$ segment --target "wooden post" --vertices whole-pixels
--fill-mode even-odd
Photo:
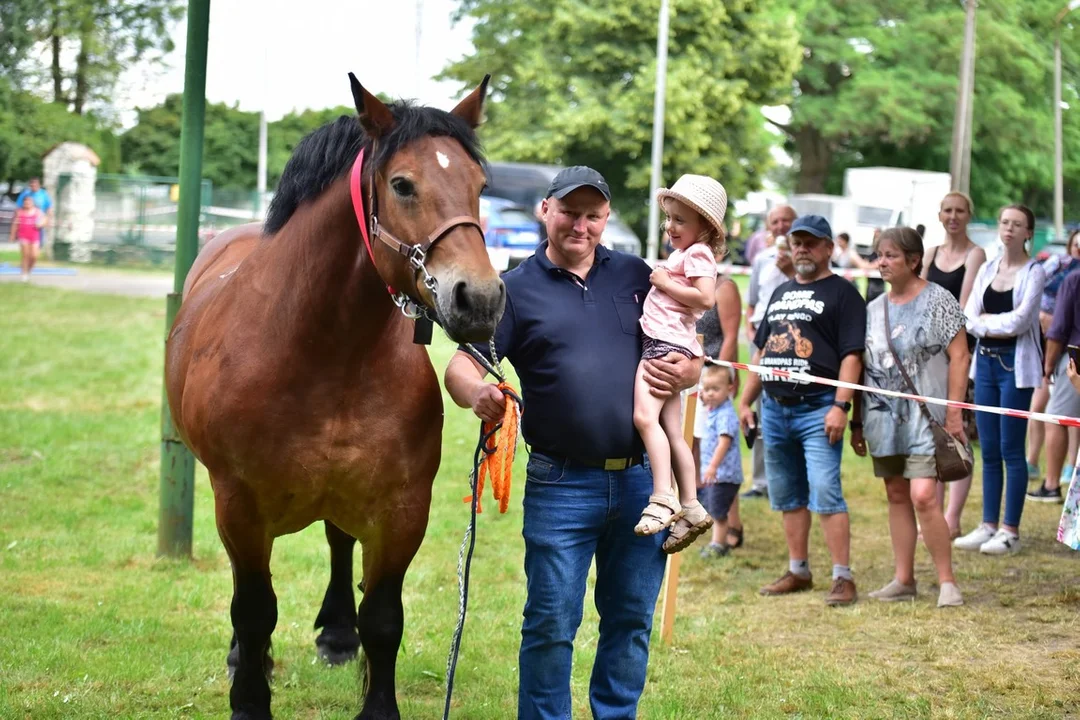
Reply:
[[[673,629],[676,610],[677,598],[682,552],[668,555],[663,590],[663,600],[661,612],[661,641],[665,644],[670,644],[673,637]],[[686,403],[683,416],[683,424],[684,438],[692,449],[694,438],[694,429],[697,399],[697,390],[684,393]],[[703,344],[703,339],[700,334],[698,338],[699,344]]]

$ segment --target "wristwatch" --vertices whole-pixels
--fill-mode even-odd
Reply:
[[[841,409],[846,413],[851,410],[852,404],[850,401],[841,402],[837,401],[838,402],[833,402],[833,406],[837,407]]]

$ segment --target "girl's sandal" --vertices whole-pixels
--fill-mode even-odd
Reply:
[[[698,502],[691,506],[685,507],[676,522],[672,526],[668,537],[663,544],[662,548],[665,553],[672,554],[682,551],[691,545],[698,537],[706,532],[713,525],[713,519]]]
[[[744,541],[744,533],[742,527],[735,528],[730,526],[727,530],[727,538],[736,538],[735,542],[727,542],[728,547],[732,549],[738,548],[742,546]]]
[[[642,536],[654,535],[676,522],[682,514],[682,509],[676,497],[671,494],[652,494],[649,499],[649,503],[643,511],[639,522],[634,529],[635,534]]]

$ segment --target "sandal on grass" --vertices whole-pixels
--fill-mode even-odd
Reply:
[[[671,494],[652,494],[649,499],[649,503],[643,511],[639,522],[634,529],[635,534],[642,536],[648,536],[656,534],[669,526],[681,517],[682,509],[676,497]]]
[[[729,527],[726,534],[728,538],[735,538],[736,542],[727,542],[728,547],[732,549],[738,548],[742,546],[744,541],[743,527],[734,528],[736,527]]]
[[[671,527],[669,535],[662,547],[664,552],[670,554],[682,551],[691,545],[697,538],[708,530],[713,525],[713,519],[698,502],[693,503],[695,504],[684,507],[682,512]]]

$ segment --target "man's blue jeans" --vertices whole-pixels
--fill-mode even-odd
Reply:
[[[783,405],[768,395],[763,398],[761,424],[766,450],[765,460],[769,479],[769,499],[773,511],[788,512],[807,508],[813,513],[828,515],[847,512],[848,508],[843,497],[840,472],[843,440],[831,445],[825,431],[825,418],[831,407],[836,393],[830,392],[812,397],[797,405]]]
[[[976,411],[976,423],[983,460],[983,522],[995,525],[999,523],[1003,490],[1005,497],[1004,525],[1019,527],[1028,483],[1025,447],[1028,420]],[[995,350],[988,356],[978,349],[975,359],[974,399],[976,404],[1021,410],[1029,410],[1034,388],[1017,389],[1015,373],[1015,351],[1011,349]]]
[[[595,555],[597,570],[594,602],[600,616],[599,637],[590,686],[590,705],[595,719],[634,718],[645,680],[653,615],[667,559],[661,548],[666,532],[649,537],[637,537],[633,530],[652,491],[652,478],[648,463],[620,471],[593,469],[533,452],[528,464],[523,525],[527,587],[519,662],[519,719],[571,718],[570,679],[574,637],[582,619],[587,577]]]

